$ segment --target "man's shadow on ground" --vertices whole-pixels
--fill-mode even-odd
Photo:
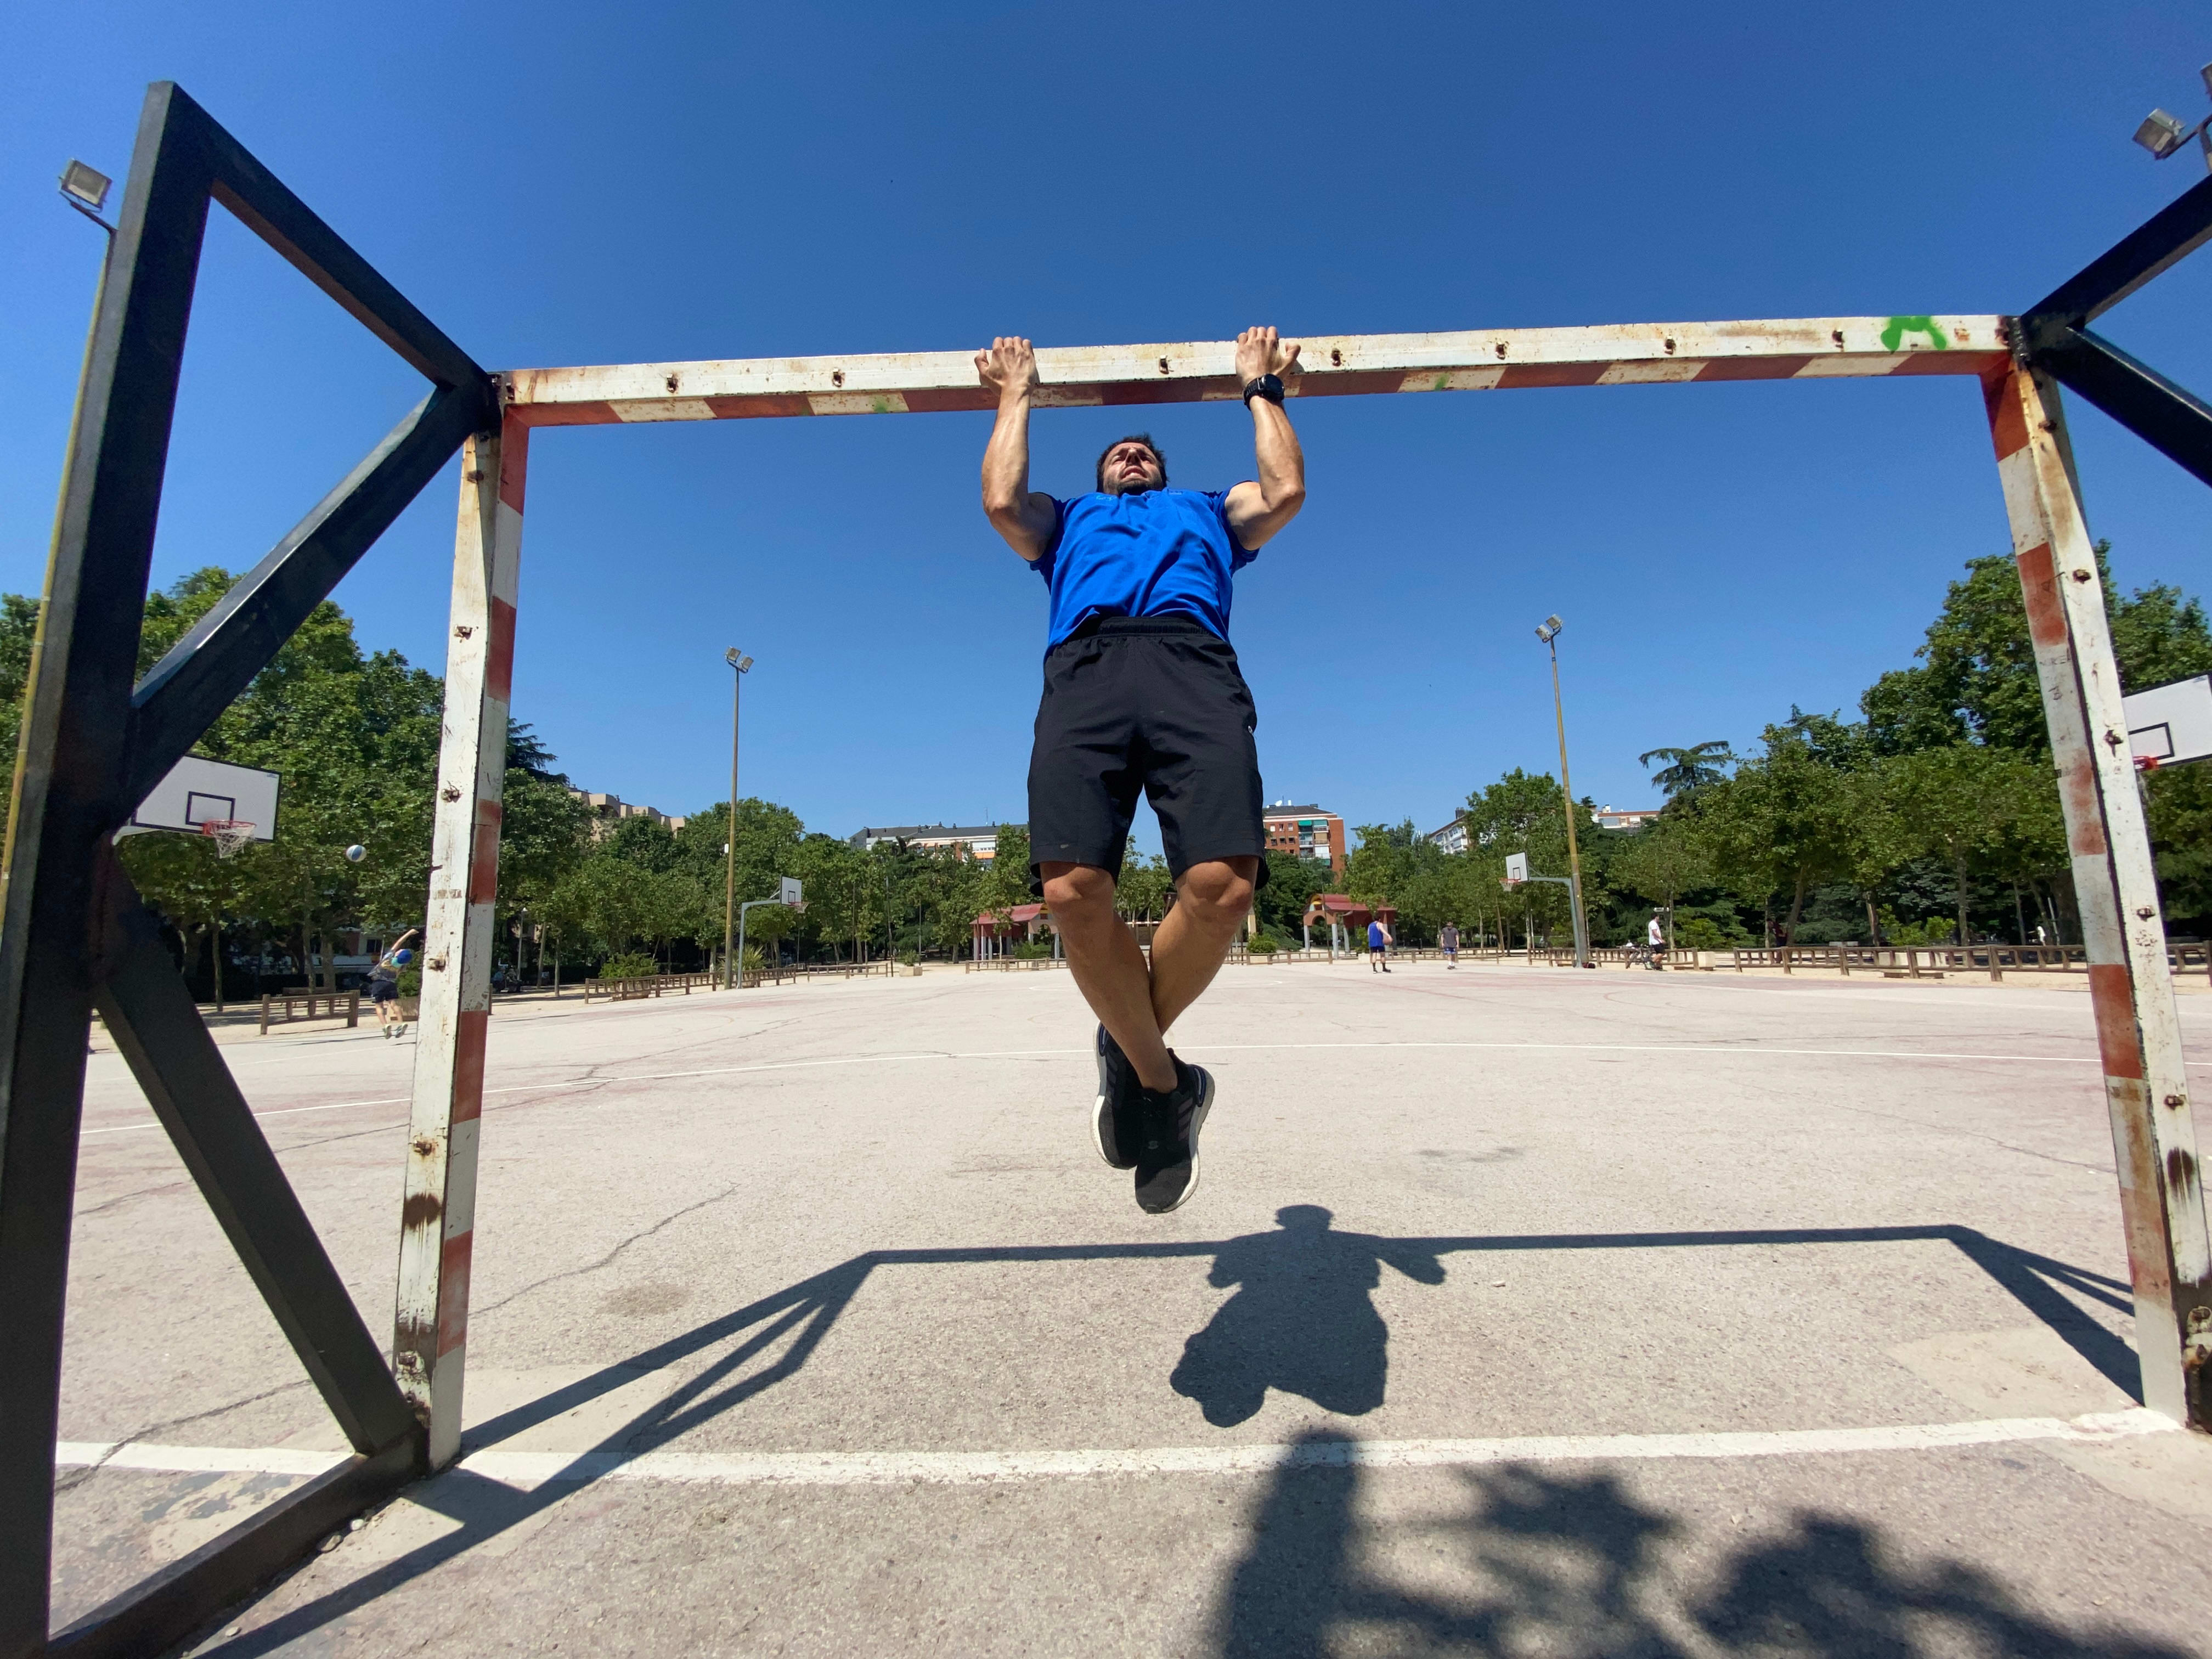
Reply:
[[[1440,1285],[1446,1276],[1438,1252],[1418,1243],[1333,1230],[1331,1211],[1315,1205],[1292,1205],[1277,1212],[1279,1231],[1231,1238],[1217,1252],[1207,1281],[1215,1287],[1239,1287],[1204,1328],[1189,1338],[1169,1382],[1175,1391],[1199,1402],[1207,1423],[1220,1428],[1244,1422],[1260,1412],[1269,1388],[1301,1396],[1333,1413],[1356,1417],[1383,1403],[1388,1372],[1388,1327],[1370,1300],[1386,1264],[1418,1283]]]

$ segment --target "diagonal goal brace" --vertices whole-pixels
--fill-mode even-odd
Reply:
[[[9,1341],[0,1345],[0,1656],[146,1652],[173,1641],[303,1553],[331,1525],[459,1449],[491,941],[529,433],[535,427],[988,410],[994,400],[963,351],[523,369],[488,375],[179,89],[150,88],[92,331],[27,699],[0,908],[0,1282],[9,1288]],[[362,1323],[111,849],[110,836],[456,451],[464,458],[392,1369]],[[2212,181],[2198,185],[2021,316],[1923,315],[1304,337],[1294,398],[1842,378],[1975,377],[1996,445],[2059,774],[2119,1167],[2146,1401],[2171,1418],[2208,1425],[2190,1343],[2212,1324],[2212,1255],[2148,842],[2130,763],[2120,689],[2057,391],[2068,386],[2211,483],[2212,408],[2089,331],[2094,319],[2212,237]],[[60,1633],[46,1629],[63,1309],[87,1034],[95,1002],[215,1214],[356,1450],[353,1456]],[[179,368],[209,203],[219,202],[432,383],[424,398],[141,680],[133,676]],[[1040,348],[1041,408],[1224,401],[1240,394],[1229,343]]]

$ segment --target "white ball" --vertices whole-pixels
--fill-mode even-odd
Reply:
[[[359,844],[354,844],[346,848],[344,855],[348,860],[357,863],[362,860],[366,855],[366,848]]]

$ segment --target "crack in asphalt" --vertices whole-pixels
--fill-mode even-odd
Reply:
[[[649,1238],[686,1216],[732,1198],[738,1189],[735,1182],[717,1194],[680,1208],[646,1228],[624,1238],[598,1261],[547,1276],[520,1288],[495,1302],[472,1307],[471,1317],[480,1318],[553,1283],[594,1273],[610,1265],[633,1245]]]
[[[54,1491],[58,1496],[73,1489],[106,1465],[107,1462],[128,1444],[145,1441],[149,1437],[210,1418],[309,1386],[309,1379],[302,1377],[264,1391],[199,1411],[150,1423],[114,1440],[96,1461],[56,1479]]]

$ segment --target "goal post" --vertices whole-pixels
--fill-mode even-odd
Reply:
[[[1977,379],[1990,420],[2047,701],[2118,1156],[2148,1404],[2183,1422],[2203,1417],[2188,1363],[2191,1310],[2212,1307],[2212,1265],[2148,833],[2134,786],[2101,586],[2044,576],[2057,547],[2068,568],[2090,556],[2054,384],[2017,364],[2014,320],[1997,315],[1893,315],[1298,337],[1301,371],[1285,386],[1293,398],[1950,374]],[[434,1464],[457,1446],[469,1274],[475,1127],[482,1103],[482,1016],[471,989],[486,982],[493,943],[489,906],[453,903],[441,888],[433,899],[434,951],[449,964],[435,984],[425,972],[425,1060],[418,1066],[400,1302],[403,1385],[429,1418]],[[519,543],[526,429],[530,427],[988,410],[996,394],[978,380],[972,352],[949,351],[536,368],[501,374],[501,491],[514,499],[507,532]],[[495,891],[497,841],[477,828],[498,820],[498,723],[469,713],[489,654],[512,660],[514,611],[495,629],[476,596],[485,544],[477,512],[479,462],[465,476],[449,665],[449,709],[434,838],[442,861],[471,847],[471,881]],[[1240,394],[1230,341],[1037,349],[1041,409],[1233,400]],[[417,1186],[418,1164],[443,1158],[443,1187]],[[434,1215],[446,1229],[441,1249],[427,1235]],[[2212,1310],[2198,1322],[2212,1345]]]

